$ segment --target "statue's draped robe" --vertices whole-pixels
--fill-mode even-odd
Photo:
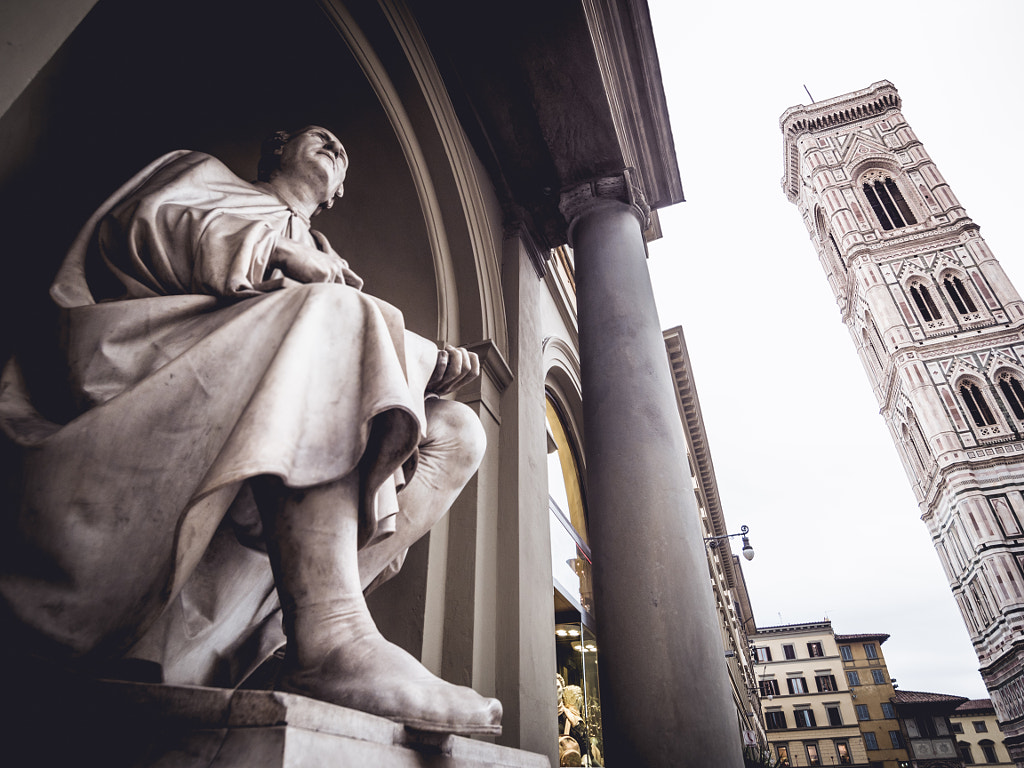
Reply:
[[[7,365],[0,386],[0,424],[17,460],[5,489],[0,593],[7,616],[51,653],[88,660],[120,655],[142,638],[143,655],[190,654],[207,631],[216,650],[203,652],[211,659],[234,649],[275,607],[266,555],[236,542],[257,542],[259,521],[245,480],[262,474],[278,475],[293,489],[319,485],[358,471],[364,479],[359,541],[362,547],[392,532],[403,473],[412,472],[422,431],[424,386],[436,362],[436,345],[404,331],[399,311],[346,285],[301,285],[267,272],[277,239],[289,237],[326,250],[331,247],[265,185],[241,181],[216,159],[199,153],[177,152],[157,160],[120,189],[87,223],[61,268],[50,293],[63,311],[68,369],[78,415],[63,425],[45,420],[34,408],[16,360]],[[363,458],[371,428],[383,438],[380,450]],[[197,664],[205,681],[215,676],[209,660]]]

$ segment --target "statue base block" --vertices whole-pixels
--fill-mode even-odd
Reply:
[[[111,681],[78,681],[58,692],[48,685],[19,693],[21,709],[4,723],[5,741],[21,760],[10,765],[102,765],[108,768],[345,768],[354,766],[464,768],[495,766],[511,768],[550,768],[544,756],[463,737],[412,730],[389,720],[293,694],[254,690],[235,690]]]

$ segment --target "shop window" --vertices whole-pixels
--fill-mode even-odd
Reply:
[[[959,393],[976,426],[983,427],[995,425],[996,421],[994,416],[979,388],[973,381],[965,380],[959,386]]]
[[[820,766],[821,764],[817,743],[806,743],[805,745],[809,766]]]
[[[766,711],[765,716],[766,728],[769,730],[782,730],[788,728],[784,711],[778,710],[780,711]]]
[[[798,694],[807,693],[808,691],[805,678],[801,677],[791,677],[787,679],[787,686],[790,694]]]
[[[783,645],[783,649],[784,655],[786,660],[792,660],[796,658],[795,648],[792,644]]]
[[[862,187],[864,193],[883,230],[887,231],[918,223],[897,184],[892,178],[876,172],[872,174],[873,178],[865,180]]]
[[[793,713],[796,728],[811,728],[816,727],[815,715],[811,709],[795,709]]]
[[[836,680],[833,675],[819,675],[814,678],[818,692],[833,692],[838,690]]]
[[[1018,378],[1008,373],[1000,374],[998,385],[1006,401],[1016,418],[1020,420],[1024,420],[1024,388]]]
[[[598,678],[598,653],[596,636],[586,625],[574,622],[556,624],[555,637],[557,671],[555,677],[558,707],[557,712],[560,754],[570,756],[577,752],[583,765],[603,766],[603,739],[600,715],[600,702]]]
[[[780,696],[780,689],[778,680],[774,679],[767,679],[760,681],[759,685],[762,697],[775,696]]]
[[[943,286],[950,298],[956,308],[957,312],[962,315],[972,314],[977,312],[976,306],[962,281],[956,275],[949,275],[943,281]]]
[[[839,764],[852,764],[852,761],[848,742],[844,741],[835,741],[835,748],[838,759]]]
[[[822,646],[820,642],[809,642],[807,644],[808,652],[810,657],[822,657],[823,653]]]
[[[838,706],[825,706],[828,717],[829,725],[832,726],[843,726],[841,711]]]
[[[852,661],[853,659],[851,646],[846,645],[842,646],[839,646],[839,649],[841,657],[844,661]]]
[[[855,706],[856,713],[858,721],[865,721],[870,720],[870,716],[867,704],[859,704]]]
[[[920,283],[916,283],[910,286],[910,291],[911,297],[917,307],[922,319],[927,322],[933,322],[941,319],[941,315],[935,302],[927,286]]]
[[[879,669],[875,669],[871,671],[874,684],[883,684],[887,683],[884,671]]]

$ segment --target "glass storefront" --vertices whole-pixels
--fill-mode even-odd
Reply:
[[[549,456],[549,517],[554,585],[555,637],[557,665],[555,683],[558,690],[558,722],[560,764],[564,766],[604,766],[598,673],[598,640],[593,630],[595,610],[591,574],[592,559],[587,535],[584,502],[578,464],[562,420],[549,399],[547,406],[548,427],[553,449]]]

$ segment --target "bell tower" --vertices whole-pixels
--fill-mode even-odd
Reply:
[[[1024,766],[1024,380],[1024,303],[900,111],[901,99],[892,84],[884,80],[860,91],[788,110],[781,117],[785,160],[784,191],[800,212],[913,487],[921,513],[971,637],[1012,757]]]

